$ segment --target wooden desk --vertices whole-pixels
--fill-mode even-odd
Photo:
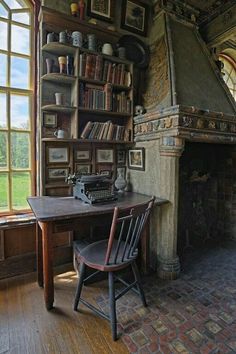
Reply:
[[[114,202],[94,204],[90,205],[72,197],[59,198],[57,197],[29,197],[28,202],[37,220],[39,226],[42,232],[37,232],[37,262],[38,280],[39,286],[44,286],[44,293],[45,305],[48,310],[52,309],[54,300],[53,266],[53,238],[55,234],[61,232],[78,230],[82,222],[83,223],[91,223],[93,217],[112,214],[115,206],[125,209],[147,201],[151,198],[145,195],[134,193],[126,193]],[[147,268],[148,241],[148,237],[144,235],[142,245],[142,252]],[[167,202],[165,200],[156,198],[156,204],[160,205]]]

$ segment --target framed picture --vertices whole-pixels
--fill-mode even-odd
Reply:
[[[124,150],[118,150],[117,153],[117,164],[125,164],[126,160],[126,151]]]
[[[68,147],[48,147],[47,154],[47,161],[49,164],[68,163],[69,163],[69,151]]]
[[[131,0],[133,1],[126,0],[122,0],[122,6],[121,23],[121,27],[129,31],[145,36],[147,32],[148,14],[148,5],[138,0]]]
[[[56,113],[48,112],[43,112],[43,126],[46,127],[53,128],[57,127],[57,115]]]
[[[90,161],[91,157],[91,155],[90,150],[76,150],[75,153],[75,160],[80,161]]]
[[[114,150],[112,149],[97,149],[96,152],[96,162],[99,163],[113,163],[114,161]]]
[[[87,12],[88,16],[92,17],[97,18],[104,21],[113,22],[113,14],[114,4],[114,0],[88,0],[87,7]]]
[[[145,149],[143,148],[134,148],[136,149],[132,149],[128,150],[128,165],[129,169],[141,170],[145,170]]]
[[[91,172],[91,165],[89,164],[75,164],[75,173],[81,175],[90,174]]]
[[[68,177],[69,173],[69,168],[63,168],[59,167],[57,168],[49,168],[48,171],[48,179],[56,179],[54,180],[64,179]]]

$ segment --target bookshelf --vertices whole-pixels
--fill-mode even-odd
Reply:
[[[51,32],[58,33],[65,30],[79,30],[85,35],[89,33],[95,33],[98,39],[115,44],[119,38],[117,34],[99,27],[65,16],[42,7],[40,18],[40,99],[40,129],[39,133],[40,147],[39,153],[40,161],[40,191],[41,195],[58,196],[64,196],[71,195],[71,187],[64,181],[68,174],[82,171],[89,173],[108,173],[111,179],[115,180],[118,167],[125,167],[125,161],[120,165],[117,159],[118,154],[125,151],[128,145],[132,143],[133,137],[133,66],[132,62],[83,48],[76,47],[68,43],[53,42],[47,43],[47,34]],[[60,57],[69,58],[73,63],[69,71],[59,63]],[[62,138],[57,138],[54,134],[57,129],[63,130],[66,135]],[[60,93],[62,98],[60,103],[56,101],[55,93]],[[105,158],[98,161],[97,151]],[[109,158],[106,162],[106,153]],[[51,63],[50,69],[47,62]]]

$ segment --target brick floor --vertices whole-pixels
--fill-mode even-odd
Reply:
[[[236,242],[231,242],[216,248],[203,250],[186,255],[182,263],[182,271],[179,279],[172,281],[164,281],[157,278],[156,274],[147,276],[143,281],[148,307],[144,309],[136,294],[130,292],[117,301],[117,308],[120,338],[128,348],[131,353],[161,353],[165,354],[192,353],[209,354],[236,353]],[[104,295],[96,299],[100,307],[107,310],[108,300],[107,294],[104,289]]]

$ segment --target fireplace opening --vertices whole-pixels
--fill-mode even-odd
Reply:
[[[200,249],[218,244],[222,241],[229,239],[235,239],[236,223],[236,148],[232,145],[197,143],[186,143],[184,151],[180,159],[179,180],[179,200],[178,223],[178,253],[180,257],[188,251]]]

